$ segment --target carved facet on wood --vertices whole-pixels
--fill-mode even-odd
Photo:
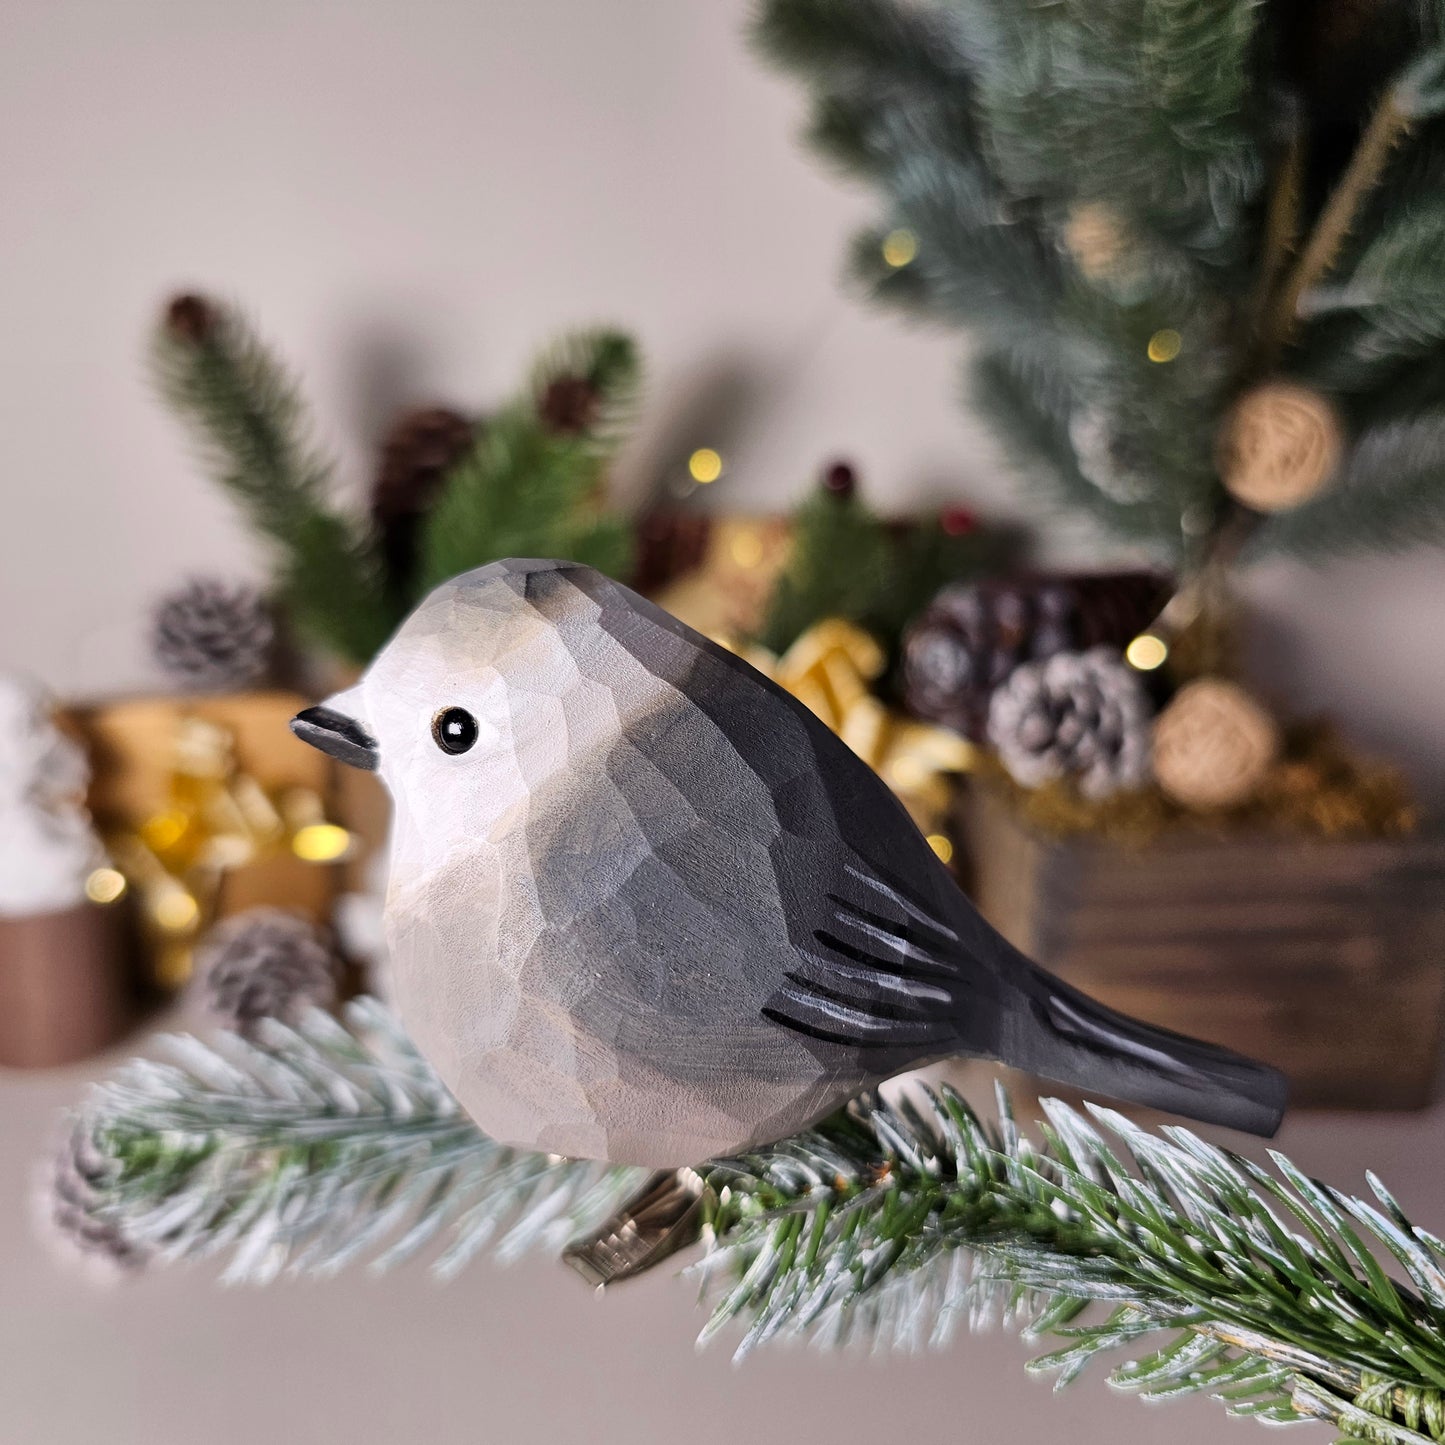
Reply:
[[[791,1134],[881,1079],[928,1060],[960,1053],[998,1058],[1059,1081],[1255,1131],[1272,1133],[1284,1105],[1284,1081],[1273,1069],[1115,1015],[1037,969],[979,917],[885,785],[806,708],[740,660],[595,570],[564,562],[509,560],[444,584],[417,609],[355,687],[298,716],[297,734],[348,762],[378,768],[395,805],[387,918],[397,1004],[410,1033],[483,1131],[519,1147],[661,1167],[693,1164]]]

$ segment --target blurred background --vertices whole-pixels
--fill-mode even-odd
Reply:
[[[250,0],[0,0],[0,185],[7,200],[0,292],[5,518],[0,530],[0,666],[11,749],[12,826],[0,856],[18,882],[0,897],[0,1051],[0,1440],[29,1443],[342,1439],[694,1441],[971,1429],[1001,1439],[1215,1438],[1218,1408],[1199,1400],[1152,1412],[1087,1380],[1061,1399],[1022,1372],[1029,1350],[1008,1333],[958,1341],[943,1355],[870,1364],[763,1351],[735,1370],[723,1345],[696,1356],[694,1291],[664,1268],[599,1300],[553,1260],[477,1266],[445,1288],[423,1272],[221,1291],[213,1267],[148,1272],[102,1292],[32,1247],[29,1219],[62,1108],[138,1048],[135,975],[163,1021],[242,1020],[258,966],[321,1003],[380,981],[376,797],[289,754],[284,719],[364,661],[370,636],[449,554],[421,536],[437,490],[476,445],[474,521],[606,549],[613,509],[628,517],[624,572],[681,615],[751,653],[865,751],[1002,928],[1110,1001],[1283,1061],[1320,1107],[1291,1119],[1284,1142],[1299,1163],[1351,1186],[1371,1166],[1437,1228],[1445,1199],[1435,1167],[1433,1097],[1441,997],[1441,853],[1432,821],[1445,801],[1445,564],[1428,538],[1354,556],[1230,563],[1231,663],[1192,661],[1166,689],[1136,641],[1182,655],[1210,559],[1050,503],[965,394],[963,359],[986,344],[946,309],[909,321],[844,280],[847,238],[888,208],[804,148],[805,86],[768,68],[746,41],[747,3]],[[302,436],[271,387],[271,357],[303,396],[328,507],[373,524],[388,551],[379,623],[334,551],[288,547],[284,506],[244,495],[246,382],[280,437]],[[1021,708],[1102,710],[1114,729],[1088,758],[1002,742],[990,697],[1017,669],[1104,646],[1112,671],[1061,685],[1039,671],[1013,685]],[[1226,758],[1169,785],[1146,771],[1149,731],[1189,684],[1228,674]],[[494,500],[529,480],[477,440],[491,435],[557,468],[538,518]],[[878,713],[823,685],[794,643],[835,620],[855,630],[812,635]],[[881,255],[905,274],[922,230],[893,189]],[[1298,368],[1350,436],[1369,421],[1339,385]],[[283,573],[310,560],[328,597],[317,603]],[[34,837],[26,820],[38,778],[58,779]],[[959,804],[953,776],[971,767],[994,781]],[[892,568],[875,596],[835,582]],[[91,824],[65,813],[88,778]],[[1290,731],[1325,714],[1330,742]]]
[[[651,386],[634,453],[618,470],[621,485],[643,486],[668,465],[669,423],[708,393],[728,416],[728,506],[773,508],[797,499],[832,455],[855,459],[879,505],[901,509],[960,497],[1005,512],[1024,505],[995,443],[959,408],[958,340],[860,305],[839,287],[843,239],[872,211],[866,195],[833,179],[800,147],[801,98],[749,54],[742,37],[747,5],[484,5],[252,6],[38,5],[6,4],[4,181],[13,209],[4,278],[6,430],[16,509],[0,541],[4,615],[26,619],[5,633],[5,660],[66,692],[123,690],[154,682],[138,620],[177,573],[255,569],[257,556],[224,499],[204,485],[147,381],[143,347],[159,302],[189,285],[237,300],[261,321],[305,383],[346,485],[363,488],[381,432],[401,405],[440,399],[473,406],[503,397],[541,340],[594,321],[622,323],[645,343]],[[1278,639],[1268,670],[1305,708],[1329,706],[1362,736],[1406,760],[1438,798],[1442,768],[1436,725],[1443,665],[1430,637],[1441,574],[1435,552],[1315,569],[1268,567],[1248,580],[1265,632]]]

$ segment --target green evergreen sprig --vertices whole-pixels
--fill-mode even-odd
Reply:
[[[486,423],[471,451],[451,472],[445,492],[427,520],[421,543],[422,590],[499,557],[558,557],[585,563],[613,576],[626,576],[632,561],[632,533],[627,521],[605,507],[605,472],[633,421],[642,380],[634,343],[620,332],[602,330],[570,336],[553,345],[535,364],[528,390]],[[587,387],[586,421],[572,428],[549,424],[544,405],[550,386],[571,381]]]
[[[194,295],[173,300],[153,338],[154,372],[160,394],[189,429],[207,472],[238,502],[251,526],[272,544],[276,557],[278,592],[304,636],[343,657],[365,662],[384,642],[399,619],[387,602],[378,554],[368,532],[329,500],[333,463],[312,440],[312,427],[295,381],[238,310]]]
[[[1204,1392],[1234,1412],[1278,1423],[1325,1419],[1351,1439],[1406,1445],[1445,1441],[1445,1242],[1412,1222],[1380,1180],[1368,1175],[1373,1201],[1351,1197],[1311,1179],[1276,1152],[1271,1170],[1173,1127],[1151,1134],[1109,1110],[1079,1111],[1048,1101],[1038,1143],[1021,1132],[1001,1091],[996,1123],[984,1123],[953,1090],[914,1089],[892,1104],[865,1098],[811,1130],[750,1156],[708,1165],[702,1274],[714,1307],[704,1339],[742,1325],[741,1353],[784,1337],[885,1349],[941,1345],[958,1326],[1001,1314],[1052,1349],[1033,1365],[1066,1383],[1107,1355],[1113,1383],[1154,1400]],[[351,1005],[345,1027],[314,1013],[296,1030],[269,1024],[257,1041],[172,1039],[173,1064],[137,1061],[97,1089],[76,1118],[86,1137],[92,1219],[158,1261],[223,1256],[228,1279],[264,1282],[283,1272],[329,1274],[365,1258],[385,1269],[430,1248],[437,1268],[451,1274],[489,1245],[506,1258],[533,1246],[554,1252],[610,1215],[645,1175],[506,1149],[477,1132],[386,1011],[367,999]]]
[[[770,598],[758,642],[780,654],[812,624],[833,616],[857,623],[875,635],[890,656],[896,656],[902,630],[944,585],[974,578],[1007,564],[1017,539],[1006,531],[970,526],[952,535],[938,518],[900,525],[875,514],[858,495],[839,496],[821,489],[803,503],[794,516],[791,554]]]
[[[426,590],[459,573],[507,556],[559,557],[584,562],[615,576],[627,576],[632,560],[631,523],[606,505],[606,472],[635,420],[641,389],[641,366],[634,341],[617,330],[597,329],[561,336],[540,354],[521,393],[479,427],[475,446],[450,471],[421,535],[418,575],[409,591],[388,583],[378,542],[368,523],[335,505],[331,498],[334,463],[316,446],[300,392],[285,367],[238,310],[196,295],[172,301],[153,340],[155,372],[161,395],[191,431],[209,474],[236,500],[250,525],[273,545],[279,597],[307,638],[355,665],[367,663]]]

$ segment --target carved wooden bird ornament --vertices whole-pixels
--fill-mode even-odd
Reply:
[[[738,1153],[796,1132],[865,1088],[911,1067],[956,1054],[992,1058],[1059,1082],[1258,1133],[1273,1133],[1285,1107],[1285,1080],[1272,1068],[1113,1013],[1034,965],[981,918],[882,781],[804,706],[735,656],[597,571],[565,561],[500,561],[444,584],[419,606],[355,686],[294,719],[296,734],[347,764],[378,770],[395,803],[386,921],[398,1010],[414,1040],[485,1133],[516,1147],[665,1168]]]

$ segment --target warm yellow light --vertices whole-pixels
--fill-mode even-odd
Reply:
[[[1147,349],[1147,355],[1152,362],[1165,363],[1173,361],[1182,351],[1182,337],[1178,331],[1171,329],[1163,329],[1158,331],[1150,338]]]
[[[139,830],[142,839],[154,852],[163,853],[173,847],[186,832],[189,822],[185,815],[178,812],[167,812],[154,815],[144,821]]]
[[[308,862],[330,862],[342,858],[350,848],[351,836],[345,827],[329,823],[314,823],[301,827],[292,838],[292,850],[297,857]]]
[[[906,228],[892,230],[884,239],[881,248],[882,257],[887,265],[895,269],[905,267],[915,259],[918,251],[918,243],[915,234]]]
[[[929,769],[918,758],[905,754],[894,759],[886,768],[887,781],[897,790],[908,791],[918,789],[926,783],[930,775]]]
[[[723,470],[723,462],[719,453],[711,448],[699,448],[692,453],[688,461],[688,470],[694,481],[703,484],[710,483],[718,479]]]
[[[939,833],[927,835],[927,842],[941,861],[948,864],[953,857],[954,849],[952,842],[946,835]]]
[[[1168,656],[1168,648],[1165,642],[1157,636],[1149,633],[1145,633],[1137,636],[1129,643],[1125,654],[1127,662],[1138,671],[1152,671],[1161,666]]]
[[[730,550],[733,561],[742,569],[750,569],[759,565],[763,559],[764,551],[763,544],[755,532],[747,531],[737,534],[732,540]]]
[[[196,900],[182,888],[167,889],[155,899],[152,906],[153,919],[166,932],[184,932],[191,928],[198,919],[199,909]]]
[[[84,887],[86,895],[91,901],[102,904],[109,904],[118,900],[126,890],[126,880],[118,870],[110,867],[101,867],[94,870],[87,878]]]

